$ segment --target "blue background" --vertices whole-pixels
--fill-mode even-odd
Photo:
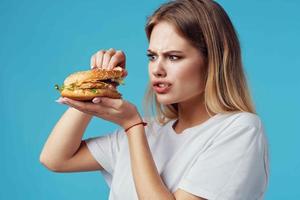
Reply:
[[[102,1],[90,0],[84,1],[64,0],[60,1],[38,0],[17,1],[13,0],[0,0],[0,104],[1,108],[0,123],[1,140],[0,151],[0,199],[37,199],[41,200],[60,199],[107,199],[109,190],[99,172],[69,173],[54,173],[47,170],[39,162],[39,154],[48,135],[66,107],[55,102],[59,95],[54,88],[54,84],[61,83],[70,72],[88,69],[90,56],[98,50],[112,47],[125,51],[127,58],[127,67],[129,74],[120,90],[125,98],[137,105],[140,110],[147,80],[147,60],[146,55],[147,43],[144,28],[146,18],[162,1],[142,1],[134,0]],[[298,125],[300,108],[299,82],[299,53],[300,17],[298,13],[300,2],[295,0],[238,1],[220,0],[219,3],[227,10],[239,34],[242,46],[245,68],[258,113],[264,122],[270,147],[271,177],[266,199],[300,199],[299,181],[300,175],[299,142],[300,137]],[[113,130],[118,126],[98,119],[93,119],[84,136],[86,138],[106,133]]]

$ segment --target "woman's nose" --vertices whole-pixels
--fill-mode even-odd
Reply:
[[[153,69],[152,71],[153,75],[157,78],[165,77],[166,76],[166,72],[164,68],[162,63],[160,62],[162,61],[158,62],[152,65],[156,65],[152,67],[154,68]]]

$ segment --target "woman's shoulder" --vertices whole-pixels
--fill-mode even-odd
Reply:
[[[225,140],[228,142],[234,142],[239,141],[240,146],[243,142],[247,147],[249,141],[254,141],[254,138],[257,138],[257,141],[261,141],[262,143],[266,143],[266,137],[264,127],[262,122],[259,116],[256,114],[248,112],[238,112],[234,113],[222,114],[221,115],[222,120],[221,120],[219,128],[216,134],[216,138],[215,142],[216,141],[222,140],[221,141]]]
[[[229,125],[232,127],[241,126],[254,127],[259,128],[262,126],[262,122],[260,117],[256,114],[248,112],[236,112],[234,113],[222,114],[226,122],[231,124]]]

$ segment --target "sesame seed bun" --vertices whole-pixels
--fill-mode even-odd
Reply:
[[[93,70],[82,71],[76,72],[70,75],[65,79],[64,84],[65,85],[70,85],[70,84],[78,82],[78,83],[82,82],[86,82],[90,80],[104,80],[114,78],[118,78],[122,77],[123,73],[123,71],[119,70],[113,70],[95,69],[91,69]]]

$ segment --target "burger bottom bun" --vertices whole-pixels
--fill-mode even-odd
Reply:
[[[116,99],[120,99],[121,98],[121,94],[114,90],[104,89],[95,89],[92,91],[89,89],[78,89],[72,90],[64,89],[63,91],[62,89],[61,95],[62,97],[66,97],[72,99],[82,101],[87,101],[91,100],[96,97],[107,97]]]

